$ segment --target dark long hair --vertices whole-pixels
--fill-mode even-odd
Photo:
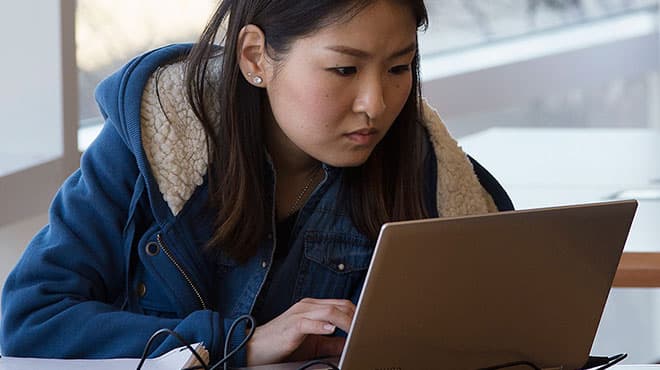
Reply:
[[[298,38],[309,35],[329,24],[349,19],[375,0],[223,0],[188,56],[186,75],[187,95],[206,132],[209,161],[208,179],[209,189],[209,204],[216,213],[214,234],[209,242],[209,247],[222,249],[225,253],[241,262],[254,255],[259,244],[270,230],[272,216],[265,185],[266,173],[264,157],[265,139],[262,113],[269,102],[261,89],[253,87],[243,79],[237,60],[238,35],[242,27],[254,23],[264,32],[268,49],[275,57],[285,55],[292,43]],[[417,52],[412,64],[413,82],[411,92],[402,110],[389,131],[362,166],[345,169],[341,192],[356,228],[375,241],[381,224],[387,221],[421,218],[428,216],[423,203],[422,163],[424,155],[422,118],[419,79],[419,61]],[[423,0],[391,0],[411,8],[419,29],[427,26],[427,13]],[[219,55],[223,57],[219,80],[208,83],[209,62]],[[209,105],[210,98],[218,104],[219,112],[212,114]]]

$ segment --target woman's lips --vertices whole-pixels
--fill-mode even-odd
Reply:
[[[351,132],[345,135],[348,139],[355,143],[359,145],[368,145],[372,143],[372,141],[376,140],[377,135],[377,130],[372,128],[373,129],[362,129]]]

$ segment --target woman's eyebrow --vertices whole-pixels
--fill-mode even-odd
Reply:
[[[370,53],[366,52],[366,51],[343,45],[332,45],[325,48],[327,49],[336,52],[344,54],[363,59],[368,59],[373,57]],[[388,60],[394,59],[411,53],[416,51],[417,47],[416,43],[414,42],[402,49],[391,54],[387,59]]]

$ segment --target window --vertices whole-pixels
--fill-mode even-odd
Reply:
[[[540,33],[547,33],[570,26],[592,23],[601,20],[642,11],[655,12],[658,0],[517,0],[495,1],[463,0],[425,0],[430,16],[430,26],[428,34],[424,41],[424,53],[452,53],[458,50]]]
[[[101,119],[92,94],[97,84],[133,57],[147,50],[170,43],[181,42],[194,42],[213,11],[216,1],[212,0],[143,0],[139,1],[127,0],[78,0],[76,14],[76,35],[79,93],[79,113],[80,119],[79,146],[81,151],[91,142],[100,129]]]
[[[453,133],[459,137],[481,131],[492,126],[639,127],[660,127],[658,66],[658,0],[591,0],[521,0],[500,2],[431,0],[428,5],[431,16],[431,26],[421,41],[423,53],[423,75],[427,80],[438,81],[425,84],[427,94],[438,105]]]

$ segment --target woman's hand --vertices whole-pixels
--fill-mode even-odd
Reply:
[[[335,356],[340,355],[346,339],[338,337],[330,336],[338,328],[346,332],[349,331],[355,311],[355,306],[350,300],[320,299],[305,298],[271,321],[256,328],[253,336],[247,344],[247,362],[249,366],[277,363],[287,360],[294,361],[305,361],[316,357]]]

